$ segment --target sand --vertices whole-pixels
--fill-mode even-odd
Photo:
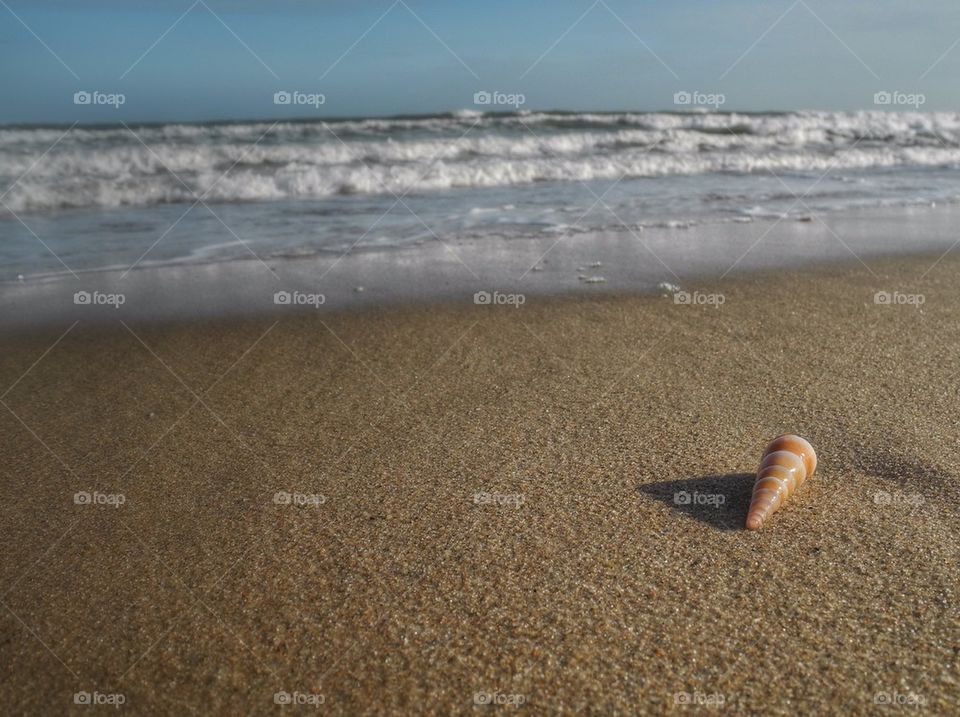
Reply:
[[[529,301],[524,306],[444,306],[175,325],[83,326],[9,339],[0,355],[2,598],[0,605],[0,699],[7,714],[81,712],[74,699],[118,702],[137,714],[248,714],[275,711],[277,694],[335,714],[445,714],[521,707],[535,713],[662,713],[695,708],[759,714],[876,714],[879,700],[903,701],[919,714],[954,712],[960,693],[960,550],[960,375],[960,260],[923,258],[809,272],[775,272],[688,288],[724,300],[685,306],[656,295]],[[800,432],[819,450],[819,471],[758,534],[742,529],[753,473],[766,440],[783,431]],[[877,290],[923,295],[924,305],[875,305]],[[91,493],[93,504],[75,504],[77,492]]]

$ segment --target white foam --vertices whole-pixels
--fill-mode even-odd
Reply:
[[[23,174],[4,199],[13,211],[39,211],[73,207],[113,207],[193,201],[198,196],[225,202],[442,191],[457,188],[514,186],[542,182],[575,182],[727,172],[752,174],[865,170],[879,168],[960,166],[960,115],[954,113],[818,112],[759,115],[707,113],[683,114],[573,114],[537,113],[497,116],[468,112],[446,117],[355,120],[331,123],[248,123],[217,125],[170,125],[133,128],[147,148],[125,128],[73,129],[37,163],[64,130],[0,128],[0,186],[7,187]]]

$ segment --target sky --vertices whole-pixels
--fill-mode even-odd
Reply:
[[[469,109],[672,110],[710,104],[725,110],[866,109],[960,110],[960,11],[955,0],[848,0],[840,4],[826,0],[647,0],[313,0],[0,0],[0,123],[155,122],[424,114]],[[494,105],[475,104],[475,94],[496,92]],[[876,93],[894,98],[889,105],[877,106]]]

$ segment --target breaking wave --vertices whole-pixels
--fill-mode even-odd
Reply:
[[[301,122],[144,125],[95,128],[0,127],[0,191],[10,187],[2,201],[14,212],[48,212],[60,209],[159,205],[194,201],[243,202],[334,197],[340,195],[417,195],[452,189],[725,173],[819,173],[891,168],[960,167],[960,115],[952,113],[814,112],[763,114],[709,113],[549,113],[483,114],[466,112],[435,116]]]

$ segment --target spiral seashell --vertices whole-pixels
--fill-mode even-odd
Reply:
[[[746,521],[746,528],[750,530],[759,530],[772,514],[778,511],[799,486],[814,473],[817,465],[816,453],[810,443],[797,435],[785,434],[774,439],[766,448],[759,468]]]

